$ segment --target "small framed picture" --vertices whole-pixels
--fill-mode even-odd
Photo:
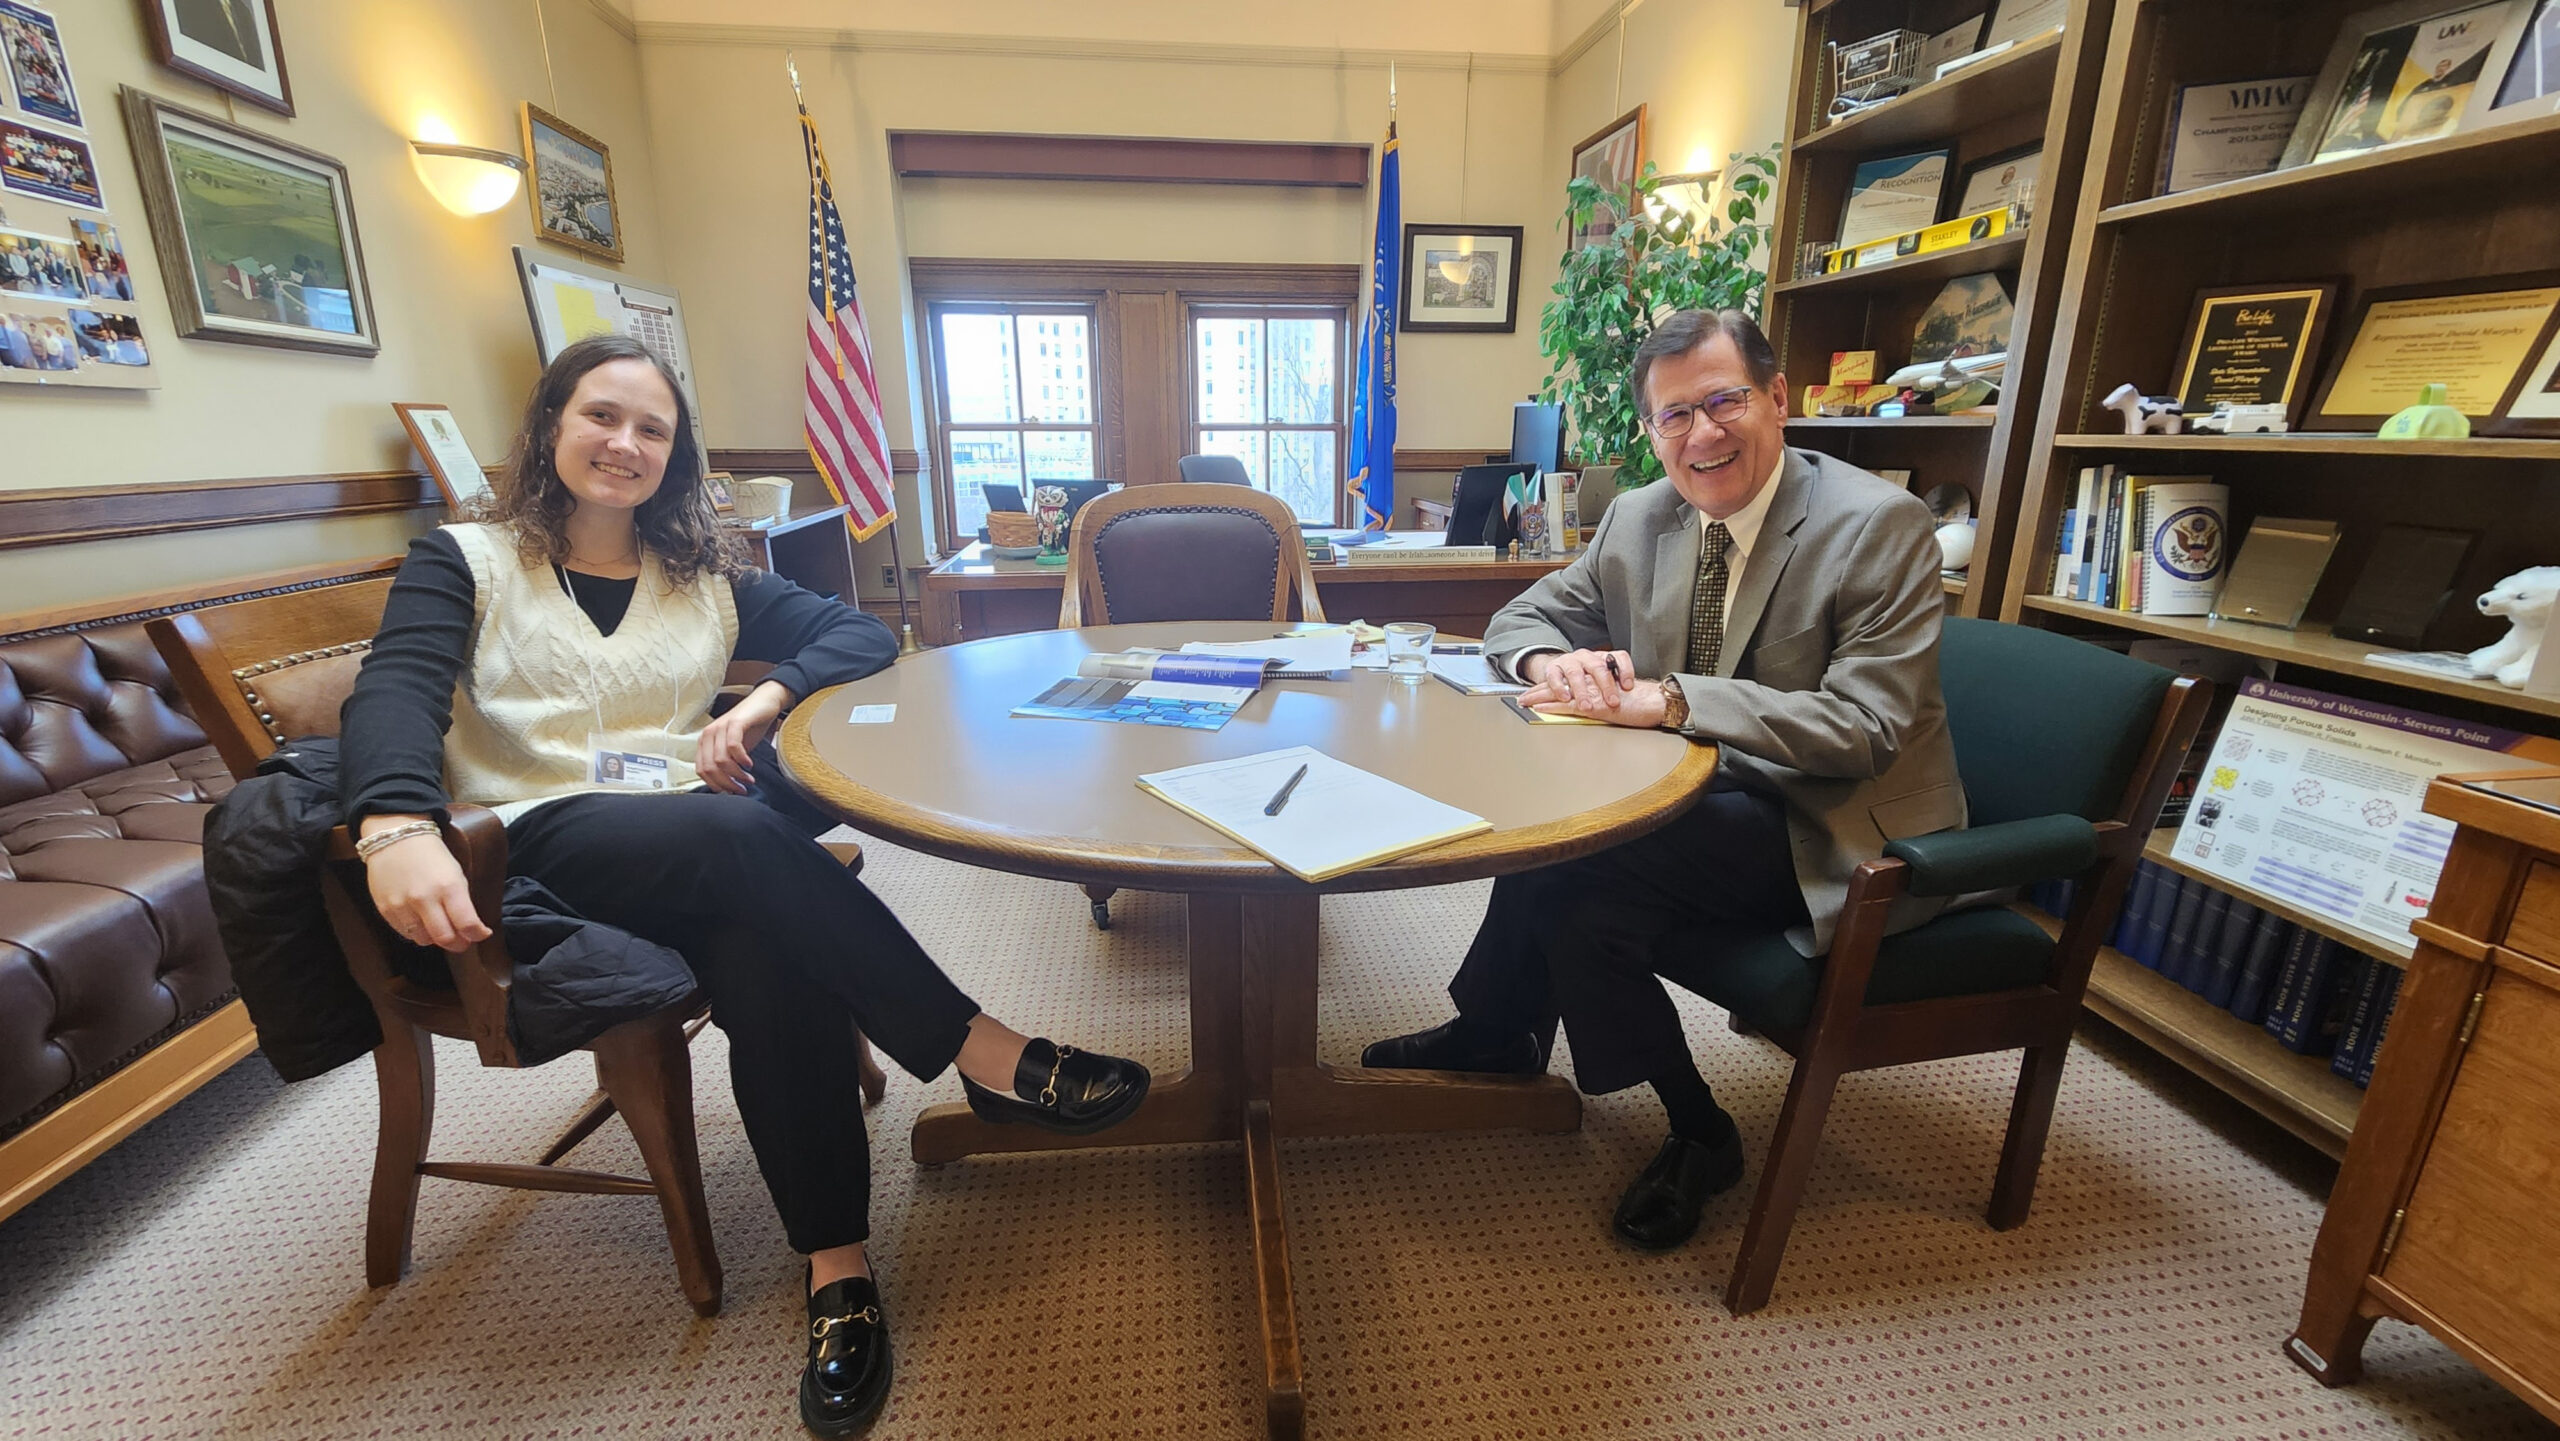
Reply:
[[[1645,161],[1646,107],[1641,104],[1577,144],[1571,152],[1569,172],[1573,177],[1597,180],[1609,193],[1630,196]],[[1575,249],[1610,240],[1624,215],[1617,207],[1603,205],[1573,238]]]
[[[1922,46],[1918,72],[1925,79],[1934,76],[1938,67],[1946,62],[1972,54],[1981,47],[1981,39],[1989,17],[1985,13],[1960,22],[1949,28],[1931,35]]]
[[[736,509],[732,472],[712,471],[705,474],[704,486],[705,492],[715,512],[724,516],[733,515]]]
[[[2035,144],[1966,164],[1959,199],[1951,219],[2000,209],[2020,200],[2031,202],[2040,166],[2041,144]]]
[[[1412,332],[1512,333],[1516,328],[1523,227],[1409,224],[1404,227],[1405,278],[1400,329]]]
[[[381,350],[345,166],[335,158],[248,130],[126,86],[121,95],[149,222],[178,333],[183,337],[370,356]]]
[[[2560,113],[2560,0],[2536,0],[2528,6],[2521,6],[2511,19],[2508,31],[2490,53],[2484,84],[2473,92],[2465,126],[2497,124]]]
[[[2065,26],[2069,12],[2068,0],[1997,0],[1983,44],[1986,48],[2013,42],[2023,43]]]
[[[426,469],[444,494],[450,511],[458,518],[465,515],[472,504],[492,495],[492,486],[447,406],[427,403],[394,403],[394,408]]]
[[[15,88],[18,106],[30,115],[76,127],[82,126],[81,112],[56,23],[50,15],[13,0],[0,0],[0,54]]]
[[[97,210],[104,209],[97,167],[88,142],[0,116],[0,190]]]
[[[143,7],[160,64],[283,115],[296,115],[274,12],[274,0],[143,0]]]
[[[1929,226],[1940,218],[1940,210],[1951,173],[1953,150],[1944,146],[1908,154],[1873,158],[1857,163],[1843,209],[1837,245],[1843,249]]]
[[[2510,31],[2510,17],[2533,0],[2392,0],[2346,17],[2286,148],[2282,163],[2287,168],[2444,136],[2462,128],[2476,88],[2480,88],[2493,49]]]
[[[596,138],[528,102],[523,107],[523,142],[532,178],[527,190],[539,238],[563,247],[617,262],[625,257],[608,147]]]

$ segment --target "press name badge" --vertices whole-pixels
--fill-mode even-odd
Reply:
[[[591,755],[591,782],[611,787],[641,791],[664,791],[670,788],[671,758],[658,754],[597,749]]]

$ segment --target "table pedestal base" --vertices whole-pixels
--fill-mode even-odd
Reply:
[[[1563,1132],[1579,1127],[1581,1106],[1573,1087],[1558,1076],[1500,1077],[1326,1065],[1316,1059],[1318,897],[1312,894],[1197,894],[1188,897],[1188,953],[1192,1035],[1190,1067],[1157,1083],[1134,1117],[1100,1136],[1074,1137],[982,1122],[962,1104],[928,1107],[911,1133],[915,1160],[933,1166],[973,1154],[1243,1140],[1264,1349],[1266,1422],[1273,1438],[1295,1438],[1302,1433],[1304,1408],[1276,1137],[1494,1129]]]

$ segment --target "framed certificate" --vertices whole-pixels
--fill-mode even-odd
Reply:
[[[442,404],[394,403],[394,407],[419,457],[445,497],[450,510],[457,518],[465,515],[469,505],[493,493],[485,471],[475,457],[448,407]]]
[[[2425,384],[2445,384],[2449,403],[2480,425],[2504,414],[2522,386],[2529,363],[2539,355],[2560,303],[2560,270],[2476,281],[2376,290],[2366,296],[2355,322],[2347,328],[2347,345],[2320,394],[2308,424],[2319,430],[2374,431],[2392,414],[2417,402]]]
[[[2040,168],[2041,144],[2007,152],[1966,165],[1960,195],[1951,219],[2002,208],[2021,199],[2031,199]]]
[[[2460,128],[2498,41],[2509,32],[2513,12],[2534,0],[2395,0],[2347,16],[2287,146],[2283,164],[2289,167],[2447,135]]]
[[[2162,151],[2162,169],[2156,193],[2169,194],[2275,171],[2311,93],[2314,76],[2296,75],[2182,86],[2172,99]]]
[[[2067,0],[1998,0],[1982,45],[1986,48],[2009,42],[2025,42],[2066,24],[2069,8]]]
[[[2210,413],[2216,404],[2284,406],[2288,428],[2298,423],[2321,339],[2336,304],[2337,285],[2321,283],[2286,287],[2240,287],[2199,291],[2184,341],[2174,388],[2183,413]]]
[[[1866,242],[1923,228],[1937,222],[1951,168],[1953,150],[1943,147],[1910,154],[1866,160],[1857,164],[1844,207],[1838,246],[1849,249]]]
[[[2509,27],[2490,54],[2484,84],[2472,91],[2471,108],[2464,118],[2466,127],[2495,124],[2560,113],[2560,0],[2535,0],[2512,15]]]

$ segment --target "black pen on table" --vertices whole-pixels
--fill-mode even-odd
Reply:
[[[1625,678],[1621,672],[1614,654],[1604,656],[1604,664],[1614,684],[1623,687],[1625,683]]]
[[[1274,794],[1262,811],[1265,816],[1277,816],[1285,806],[1296,787],[1308,774],[1309,766],[1302,763]]]

